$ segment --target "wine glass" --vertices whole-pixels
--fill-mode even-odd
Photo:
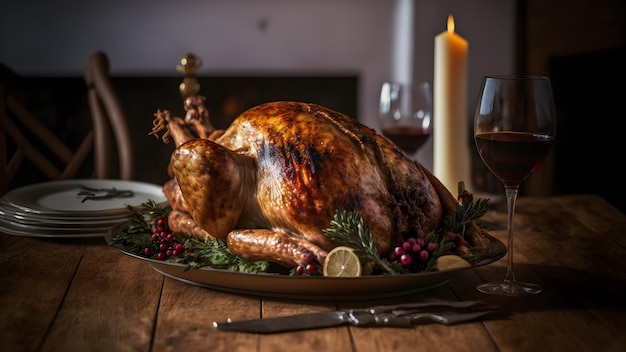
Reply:
[[[430,84],[426,82],[419,83],[414,86],[393,82],[384,82],[381,88],[379,106],[379,122],[382,134],[394,143],[408,155],[413,155],[428,139],[432,133],[432,92]]]
[[[543,290],[540,285],[516,281],[513,269],[513,219],[518,191],[521,183],[542,165],[551,150],[556,134],[556,117],[550,80],[546,77],[538,76],[492,76],[483,79],[474,119],[474,138],[479,155],[490,171],[504,184],[508,215],[507,227],[508,247],[506,276],[503,281],[486,283],[477,286],[478,290],[483,293],[516,296],[538,294]]]

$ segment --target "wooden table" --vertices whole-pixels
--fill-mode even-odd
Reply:
[[[536,296],[521,298],[504,298],[481,294],[474,287],[481,282],[504,278],[505,259],[484,267],[461,272],[451,282],[426,292],[390,299],[359,301],[315,301],[268,298],[228,293],[190,285],[163,276],[152,269],[146,262],[129,257],[106,245],[103,239],[43,239],[0,234],[0,351],[290,351],[534,351],[625,351],[626,344],[626,216],[597,196],[576,195],[548,198],[519,198],[516,225],[518,229],[515,244],[515,271],[519,280],[538,282],[544,286],[544,292]],[[220,332],[210,327],[213,321],[267,317],[420,300],[425,298],[439,298],[449,300],[481,300],[501,306],[498,313],[481,321],[451,326],[433,324],[407,328],[368,328],[342,327],[266,335]],[[501,211],[491,211],[484,218],[504,224],[506,215]],[[493,235],[505,242],[505,230],[492,230]]]

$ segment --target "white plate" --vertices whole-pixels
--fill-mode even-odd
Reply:
[[[116,213],[111,215],[94,215],[75,213],[59,215],[34,213],[34,212],[25,211],[21,208],[14,206],[1,197],[0,199],[0,216],[3,218],[13,218],[17,221],[24,222],[34,222],[38,223],[43,221],[48,222],[68,223],[66,222],[79,223],[104,222],[116,220],[127,215],[127,214]]]
[[[0,220],[13,223],[17,226],[44,227],[57,228],[108,228],[122,221],[127,220],[130,213],[113,217],[96,218],[90,217],[63,217],[59,218],[55,217],[48,217],[37,214],[18,212],[13,212],[5,208],[0,208]]]
[[[123,246],[113,243],[113,239],[129,224],[125,222],[115,226],[109,230],[105,236],[107,244],[132,257],[146,261],[158,272],[170,278],[193,285],[229,292],[253,295],[284,298],[349,300],[378,298],[399,296],[427,290],[447,283],[459,272],[490,264],[502,258],[506,252],[504,244],[494,237],[489,236],[492,255],[474,266],[470,267],[411,274],[364,276],[353,278],[334,278],[315,276],[292,276],[277,274],[251,274],[211,268],[207,267],[196,269],[187,270],[186,265],[150,259],[135,254],[129,251]]]
[[[161,203],[166,201],[161,185],[132,181],[105,179],[73,179],[71,180],[51,181],[22,187],[11,191],[2,197],[5,201],[27,213],[39,214],[59,217],[68,216],[72,217],[81,216],[113,216],[119,214],[124,214],[128,212],[127,205],[137,207],[151,199],[157,203]],[[83,202],[84,196],[78,195],[82,186],[98,189],[132,190],[133,195],[129,197],[121,197],[93,200],[87,200]]]
[[[43,232],[47,231],[54,232],[67,232],[74,233],[93,232],[95,231],[104,233],[113,226],[121,222],[129,221],[127,218],[120,218],[116,221],[103,224],[96,224],[92,225],[86,224],[80,224],[76,225],[72,224],[49,224],[44,222],[37,224],[26,224],[5,219],[0,219],[0,226],[23,229],[24,231],[33,230]]]
[[[82,229],[78,230],[74,229],[63,229],[43,230],[41,229],[16,226],[12,224],[0,220],[0,232],[18,236],[45,238],[88,238],[103,237],[110,228],[102,229]],[[121,222],[126,222],[126,220],[122,220]]]

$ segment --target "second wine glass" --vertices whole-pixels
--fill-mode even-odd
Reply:
[[[413,86],[394,82],[384,82],[381,88],[379,104],[379,122],[382,134],[394,143],[408,155],[414,155],[418,150],[428,139],[432,133],[432,92],[430,84],[426,81]]]
[[[483,79],[474,119],[474,136],[479,155],[487,167],[504,185],[508,213],[507,226],[508,248],[506,277],[503,281],[480,284],[477,288],[480,292],[512,296],[522,296],[540,293],[542,289],[541,285],[516,281],[513,269],[513,218],[520,184],[540,167],[549,154],[556,135],[556,117],[550,81],[548,77],[534,76],[496,76]]]

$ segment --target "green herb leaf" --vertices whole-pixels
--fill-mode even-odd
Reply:
[[[473,220],[482,217],[486,212],[488,208],[488,199],[474,198],[470,196],[465,198],[463,203],[458,205],[455,213],[444,218],[442,224],[442,228],[461,235],[464,238],[465,228],[468,223]]]
[[[426,242],[432,242],[436,244],[436,249],[432,252],[424,270],[425,271],[433,271],[436,269],[437,259],[441,256],[450,253],[454,245],[454,243],[450,241],[446,238],[437,234],[439,233],[434,231],[428,234],[425,239]]]
[[[186,270],[194,268],[199,268],[205,266],[209,266],[213,268],[222,269],[250,273],[266,272],[269,267],[269,262],[265,261],[248,262],[233,254],[228,248],[225,242],[219,239],[215,240],[204,240],[191,237],[185,241],[184,248],[194,248],[193,252],[187,253],[182,257],[174,259],[175,262],[181,262],[189,264]]]
[[[372,262],[384,272],[392,274],[397,274],[396,270],[394,270],[387,260],[381,259],[375,247],[373,237],[358,212],[337,211],[333,219],[330,224],[330,228],[322,230],[331,240],[341,245],[345,245],[354,249],[356,254],[363,263]]]
[[[187,264],[186,270],[208,266],[215,268],[250,273],[266,272],[270,266],[268,261],[248,262],[234,255],[228,248],[225,242],[221,240],[204,240],[180,233],[174,233],[176,240],[183,244],[185,251],[178,257],[170,257],[167,261]],[[121,244],[129,251],[143,257],[145,248],[153,248],[156,254],[158,246],[152,240],[152,221],[160,219],[167,219],[171,209],[170,205],[161,206],[151,199],[139,207],[126,206],[130,213],[128,217],[130,224],[113,239],[114,243]],[[190,252],[185,249],[192,249]]]

